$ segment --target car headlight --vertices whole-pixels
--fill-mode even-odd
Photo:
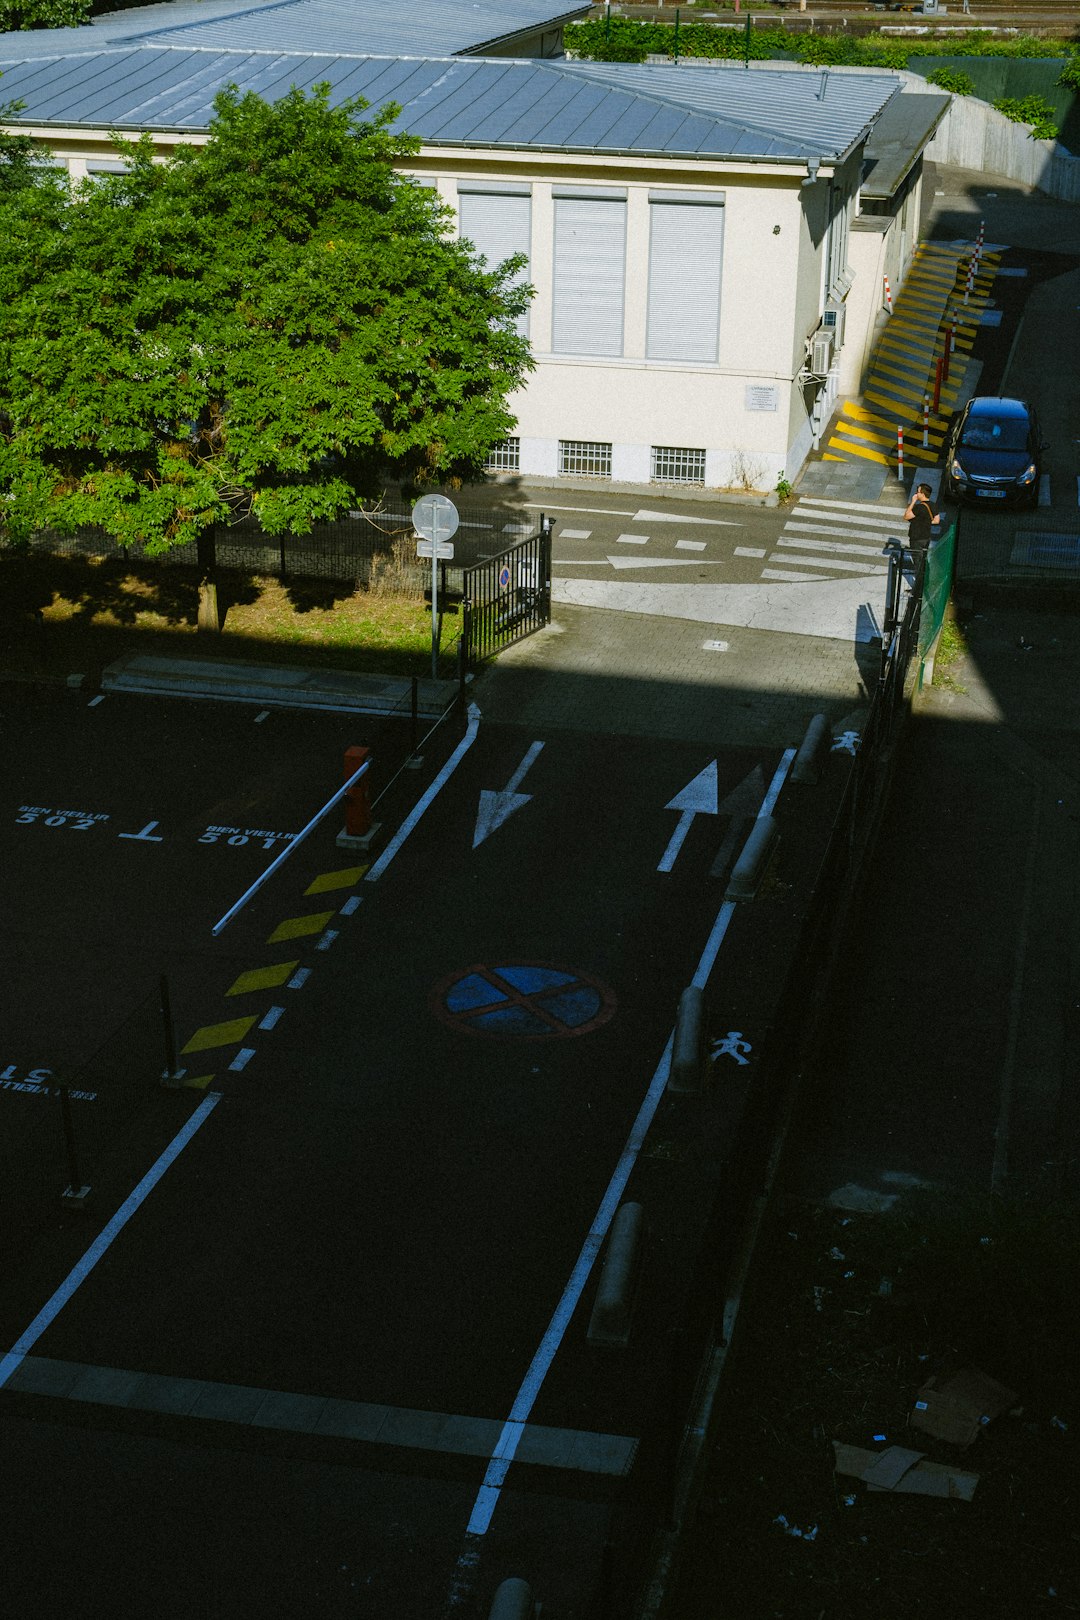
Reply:
[[[1018,483],[1023,485],[1030,484],[1035,479],[1037,472],[1036,464],[1032,463],[1020,475],[1018,479]]]
[[[950,471],[953,478],[959,481],[966,481],[966,474],[958,459],[954,458],[951,463]]]

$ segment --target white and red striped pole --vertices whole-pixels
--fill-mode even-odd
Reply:
[[[969,296],[974,284],[975,266],[975,258],[973,254],[969,261],[967,277],[965,288],[964,299],[965,305],[969,300]]]
[[[886,275],[883,279],[884,289],[884,305],[890,317],[893,312],[893,304],[889,279]]]
[[[902,481],[904,476],[904,457],[903,434],[903,427],[898,425],[897,430],[897,434],[898,478]]]
[[[929,444],[929,409],[930,403],[929,398],[929,394],[924,394],[923,425],[923,432],[922,443],[924,448],[928,448]]]

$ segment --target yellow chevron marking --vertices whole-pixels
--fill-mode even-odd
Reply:
[[[246,971],[237,978],[225,995],[231,996],[238,995],[281,985],[291,975],[298,965],[298,961],[292,961]]]
[[[198,1029],[182,1050],[183,1055],[216,1047],[238,1043],[247,1033],[255,1022],[257,1015],[254,1014],[214,1025],[204,1026]]]
[[[894,435],[897,423],[895,417],[891,418],[857,405],[853,402],[847,402],[844,407],[844,415],[853,417],[857,420],[872,426],[887,429],[891,428]],[[940,431],[932,427],[930,432]]]
[[[867,425],[856,423],[848,423],[841,418],[837,425],[838,430],[889,447],[896,443],[895,428],[892,434],[880,432]],[[922,429],[921,423],[910,421],[901,424],[906,432],[918,433],[921,439]],[[942,441],[943,435],[942,431],[931,427],[929,433],[931,444]]]
[[[355,885],[368,869],[369,865],[365,864],[318,875],[304,892],[306,897]]]
[[[189,1078],[181,1082],[182,1086],[185,1088],[204,1090],[215,1077],[213,1073],[201,1076]]]
[[[846,460],[846,457],[831,455],[827,452],[823,452],[822,459],[833,462],[842,462]]]
[[[268,943],[276,943],[321,932],[327,925],[334,914],[333,910],[288,918],[280,924],[268,938]]]
[[[911,403],[902,404],[895,400],[888,394],[868,386],[864,391],[865,398],[886,409],[894,408],[902,426],[905,414],[911,411]],[[903,399],[921,407],[923,395],[908,391],[896,390],[897,394]],[[953,389],[947,394],[943,390],[938,403],[951,407],[958,395],[959,389]]]
[[[846,459],[846,456],[853,456],[860,459],[867,459],[885,465],[890,465],[889,458],[877,451],[844,442],[832,437],[828,442],[831,447],[842,449],[847,453],[845,457],[831,457],[827,459]]]

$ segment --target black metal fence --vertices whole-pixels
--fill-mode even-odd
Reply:
[[[87,528],[66,536],[50,530],[32,538],[29,554],[90,558],[187,567],[205,572],[210,566],[259,577],[323,580],[421,597],[430,580],[430,568],[417,558],[409,501],[398,497],[376,507],[355,510],[339,521],[318,525],[306,536],[267,536],[254,519],[210,529],[201,546],[191,543],[150,559],[138,549],[123,547],[101,530]],[[455,556],[446,576],[451,589],[460,589],[462,571],[498,554],[516,539],[536,533],[539,518],[524,507],[503,501],[458,506],[460,526],[454,538]],[[15,549],[0,538],[0,551]]]
[[[462,636],[465,661],[471,665],[487,658],[550,622],[551,593],[551,525],[542,518],[539,531],[493,557],[478,562],[463,571],[463,619]]]

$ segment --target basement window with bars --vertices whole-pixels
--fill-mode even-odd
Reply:
[[[705,449],[652,446],[652,481],[702,485],[705,481]]]
[[[495,445],[490,452],[485,463],[486,470],[493,471],[520,472],[520,438],[510,437]]]
[[[611,478],[612,444],[608,443],[588,441],[559,441],[559,473],[593,477]]]

